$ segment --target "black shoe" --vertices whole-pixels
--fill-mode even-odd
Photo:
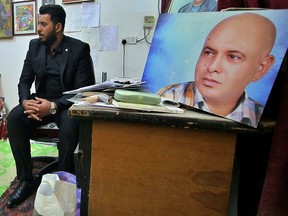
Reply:
[[[12,193],[8,199],[7,203],[7,207],[9,208],[13,208],[24,202],[26,199],[36,191],[37,187],[30,183],[26,181],[20,181],[14,192]]]

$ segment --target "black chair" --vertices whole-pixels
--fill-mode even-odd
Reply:
[[[58,146],[59,140],[59,129],[56,124],[57,123],[49,123],[47,124],[42,126],[35,129],[32,133],[31,140],[41,144],[42,143],[46,145],[49,145]],[[34,156],[33,158],[32,156],[32,161],[39,161],[43,162],[47,164],[39,170],[37,172],[34,176],[38,179],[41,179],[44,174],[51,173],[57,171],[58,166],[59,164],[58,157],[50,156]]]
[[[41,144],[42,143],[46,145],[48,144],[50,145],[57,146],[58,148],[59,138],[59,129],[56,124],[56,123],[53,122],[42,126],[35,129],[32,133],[31,140]],[[32,161],[41,161],[48,165],[46,165],[39,170],[35,174],[36,179],[40,181],[41,181],[43,175],[48,173],[52,173],[58,171],[59,162],[58,157],[50,156],[34,156],[33,158],[32,156]],[[78,150],[80,149],[78,144],[74,152],[74,157],[75,173],[77,181],[77,187],[81,189],[81,178],[80,178],[82,171],[81,169],[82,165],[82,152]]]

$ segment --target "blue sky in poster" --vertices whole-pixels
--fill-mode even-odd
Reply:
[[[163,87],[170,84],[194,80],[194,69],[206,37],[209,32],[218,22],[227,17],[236,14],[245,12],[243,11],[230,11],[228,12],[217,12],[177,13],[161,14],[158,19],[149,53],[147,59],[142,79],[146,81],[147,86],[147,90],[154,93]],[[248,95],[265,106],[288,46],[288,30],[287,26],[288,20],[288,10],[256,10],[251,12],[260,14],[272,20],[276,27],[277,31],[277,36],[275,44],[271,53],[276,57],[275,63],[268,73],[260,80],[254,83],[249,84],[247,88]]]

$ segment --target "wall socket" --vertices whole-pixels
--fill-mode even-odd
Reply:
[[[130,36],[132,37],[127,37],[125,38],[127,42],[128,45],[136,45],[137,44],[137,40],[138,40],[136,36]]]
[[[154,16],[144,16],[144,22],[143,27],[146,28],[153,28],[155,23],[155,19]]]

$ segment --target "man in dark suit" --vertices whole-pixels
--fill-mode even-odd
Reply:
[[[7,207],[12,208],[22,203],[28,197],[35,192],[40,182],[32,175],[32,166],[30,150],[30,137],[31,131],[35,128],[50,122],[56,122],[59,128],[59,144],[58,148],[59,156],[59,170],[74,173],[74,164],[73,155],[78,142],[78,121],[68,117],[68,108],[73,104],[67,100],[74,95],[63,95],[64,91],[72,90],[95,83],[95,78],[89,45],[81,41],[64,35],[64,31],[66,14],[63,8],[58,5],[46,5],[41,7],[40,6],[37,29],[39,38],[31,40],[22,71],[18,87],[19,103],[8,115],[7,125],[9,140],[14,158],[16,163],[18,186],[10,196],[7,202]],[[35,80],[35,93],[31,94],[31,87]]]

